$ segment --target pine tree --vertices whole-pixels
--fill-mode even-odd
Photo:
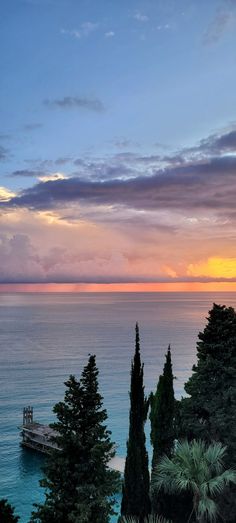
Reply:
[[[236,420],[235,416],[236,408],[236,313],[233,308],[214,304],[212,309],[209,313],[208,321],[204,331],[199,333],[197,347],[197,363],[193,368],[193,373],[185,386],[185,390],[190,397],[183,399],[180,404],[180,416],[181,422],[180,435],[192,439],[197,438],[209,442],[218,441],[227,447],[227,453],[226,466],[236,467]],[[223,515],[228,522],[236,521],[236,512],[235,491],[232,487],[233,493],[228,492],[224,499]]]
[[[159,378],[155,394],[150,394],[150,403],[151,407],[150,414],[151,430],[150,437],[153,448],[152,469],[152,478],[153,476],[153,472],[162,456],[166,455],[170,458],[173,448],[175,435],[174,430],[175,400],[174,396],[173,379],[171,356],[171,350],[169,345],[166,356],[166,360],[164,366],[163,373]],[[171,514],[170,509],[172,504],[169,496],[163,493],[159,494],[152,490],[152,509],[153,513],[161,513],[169,517]]]
[[[3,523],[17,523],[19,519],[19,517],[15,515],[14,514],[14,508],[10,505],[6,499],[1,499],[0,502],[0,522]]]
[[[141,523],[145,516],[150,513],[149,484],[148,457],[145,445],[145,436],[144,427],[147,415],[147,403],[144,395],[143,376],[143,365],[141,362],[140,351],[139,328],[136,323],[136,330],[135,353],[131,368],[130,410],[129,427],[129,435],[127,443],[127,454],[125,466],[122,494],[121,516],[137,516]]]
[[[150,436],[153,449],[152,470],[159,459],[163,454],[170,456],[173,448],[174,438],[174,423],[175,403],[173,383],[173,377],[170,346],[169,345],[163,372],[164,373],[160,376],[155,394],[151,394],[150,401],[151,408],[150,412],[151,432]]]
[[[102,409],[102,398],[98,389],[98,373],[95,356],[90,356],[87,365],[84,369],[79,383],[72,375],[66,383],[66,389],[64,401],[55,405],[54,410],[57,416],[57,422],[51,426],[58,432],[54,439],[60,450],[53,450],[45,470],[45,477],[40,484],[46,488],[46,497],[44,505],[38,505],[36,511],[32,516],[32,521],[42,523],[108,523],[109,516],[113,514],[114,496],[119,487],[119,473],[108,468],[109,462],[114,455],[114,445],[110,439],[110,433],[104,423],[107,418],[106,410]]]

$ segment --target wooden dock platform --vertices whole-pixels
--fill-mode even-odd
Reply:
[[[23,423],[21,427],[21,438],[22,436],[21,445],[24,447],[32,449],[43,454],[49,454],[51,450],[55,449],[59,451],[59,447],[53,442],[52,438],[56,436],[57,432],[47,425],[36,422],[34,422],[33,415],[33,407],[28,406],[23,409]],[[110,460],[109,466],[111,469],[116,470],[123,474],[124,471],[125,459],[122,457],[116,456]]]

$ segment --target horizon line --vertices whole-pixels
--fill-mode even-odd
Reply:
[[[147,292],[151,293],[158,292],[236,292],[236,282],[227,282],[187,282],[145,283],[0,283],[0,293],[75,293],[93,293],[106,293],[119,292],[123,293],[127,292]]]

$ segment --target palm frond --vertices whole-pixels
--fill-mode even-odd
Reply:
[[[203,517],[206,521],[212,522],[216,520],[218,511],[217,509],[217,505],[214,500],[208,497],[204,497],[199,500],[197,514],[200,521]]]
[[[205,458],[213,475],[214,473],[219,474],[223,471],[224,467],[224,460],[226,452],[226,447],[222,446],[222,444],[218,442],[214,442],[206,448],[205,453]]]
[[[158,515],[150,515],[146,517],[144,523],[172,523],[170,522],[172,521],[168,520],[162,516]]]
[[[138,523],[139,521],[136,517],[130,516],[124,516],[119,520],[120,522],[121,523]]]
[[[161,516],[157,515],[149,515],[145,518],[144,523],[173,523],[169,520],[168,520]],[[139,521],[139,519],[133,516],[123,516],[120,521],[120,523],[138,523]]]
[[[213,477],[209,479],[209,480],[202,484],[201,489],[201,490],[204,496],[205,495],[216,496],[222,494],[222,493],[227,485],[229,485],[232,481],[232,483],[236,484],[236,472],[233,470],[226,470],[221,474]]]

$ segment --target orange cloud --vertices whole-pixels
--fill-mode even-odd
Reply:
[[[211,257],[206,260],[198,262],[194,264],[189,264],[187,271],[188,276],[197,277],[223,278],[230,279],[236,278],[236,258]]]

